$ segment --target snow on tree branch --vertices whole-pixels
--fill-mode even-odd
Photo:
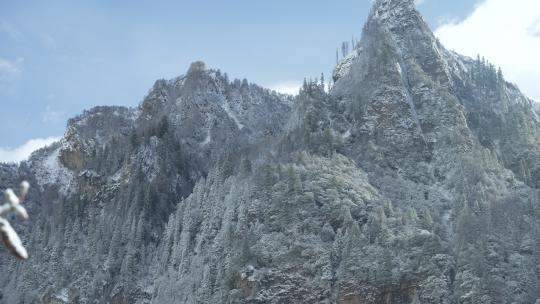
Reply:
[[[28,259],[28,254],[18,235],[11,225],[8,220],[3,217],[6,213],[12,212],[23,219],[28,219],[28,214],[22,204],[28,193],[30,186],[27,181],[23,181],[20,186],[19,195],[18,197],[12,189],[7,189],[4,191],[4,195],[6,202],[2,205],[0,205],[0,236],[5,246],[12,255],[19,259],[24,260]]]

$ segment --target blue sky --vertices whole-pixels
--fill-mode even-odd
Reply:
[[[203,59],[211,68],[218,68],[235,78],[244,78],[267,87],[278,87],[301,82],[304,77],[318,77],[322,71],[328,75],[335,64],[335,51],[342,41],[350,40],[352,35],[359,37],[371,5],[371,0],[316,1],[309,0],[237,1],[202,0],[198,1],[49,1],[0,0],[0,102],[3,114],[0,123],[0,157],[31,139],[62,135],[68,118],[96,105],[114,105],[137,106],[157,78],[172,78],[185,72],[192,61]],[[472,0],[425,0],[418,6],[433,30],[446,23],[457,23],[469,17],[477,4]]]

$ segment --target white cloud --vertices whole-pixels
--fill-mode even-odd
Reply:
[[[24,160],[28,159],[31,153],[41,148],[49,145],[61,139],[61,137],[50,137],[46,138],[40,138],[32,139],[20,146],[15,148],[0,148],[0,162],[9,163],[17,163]]]
[[[528,30],[529,34],[533,36],[540,37],[540,19],[539,19],[530,26]]]
[[[0,81],[7,80],[18,77],[22,74],[21,66],[23,59],[19,58],[15,61],[11,61],[0,57]]]
[[[8,23],[6,21],[0,20],[0,32],[3,33],[7,34],[10,37],[15,40],[19,40],[23,37],[22,33],[13,27]]]
[[[13,61],[6,59],[0,57],[0,93],[12,93],[17,80],[18,80],[22,73],[22,66],[23,58],[18,58],[17,60]]]
[[[56,41],[51,35],[47,34],[38,34],[40,40],[43,45],[48,48],[52,49],[56,49]]]
[[[283,82],[285,83],[280,83],[269,87],[270,89],[283,94],[297,95],[299,94],[299,90],[301,86],[299,83],[295,82]]]
[[[63,111],[58,111],[54,110],[49,106],[51,105],[47,105],[46,108],[45,113],[43,117],[43,122],[46,123],[55,124],[64,122],[64,118],[65,114]],[[47,99],[48,99],[52,96],[48,94]],[[51,97],[54,98],[54,96]]]
[[[441,25],[435,32],[436,35],[445,46],[465,55],[475,58],[479,54],[495,65],[501,67],[506,79],[519,85],[524,93],[540,101],[540,57],[540,0],[486,0],[479,4],[471,15],[461,22]]]

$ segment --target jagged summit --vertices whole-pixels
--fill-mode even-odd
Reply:
[[[207,67],[205,62],[201,61],[196,61],[192,63],[189,68],[186,75],[188,78],[197,77],[197,75],[199,75],[207,71]]]
[[[379,15],[393,11],[399,10],[402,11],[407,11],[411,12],[416,11],[415,7],[414,0],[376,0],[372,8],[372,14],[377,14]]]
[[[207,68],[206,63],[202,61],[194,61],[190,66],[188,70],[188,74],[195,72],[205,71]]]
[[[451,135],[461,140],[453,146],[463,150],[471,150],[477,140],[489,147],[504,141],[502,137],[489,143],[484,140],[486,133],[490,133],[489,137],[496,138],[500,137],[501,131],[494,132],[492,127],[487,126],[493,123],[502,131],[505,127],[505,122],[499,118],[501,114],[509,111],[508,103],[516,103],[524,107],[530,107],[522,95],[516,88],[506,83],[501,75],[498,75],[493,67],[449,51],[438,41],[416,8],[413,1],[389,0],[378,0],[374,5],[367,23],[364,28],[361,41],[357,49],[339,63],[334,72],[335,83],[330,94],[336,96],[347,96],[351,103],[360,103],[354,107],[361,108],[361,120],[373,120],[364,127],[368,132],[375,132],[380,129],[381,121],[391,125],[403,149],[412,151],[416,149],[420,159],[427,155],[429,160],[434,147],[441,146],[444,137],[449,136],[443,130],[448,129],[459,130],[460,134]],[[514,172],[518,172],[518,159],[513,159],[510,166]],[[492,100],[488,102],[483,95],[488,88],[492,91]],[[535,141],[528,135],[523,135],[522,141]],[[527,112],[527,116],[534,116],[534,112]],[[386,119],[389,115],[396,119]],[[385,140],[391,137],[386,135]]]
[[[380,59],[385,63],[393,62],[394,72],[400,73],[407,79],[409,66],[418,66],[439,81],[447,83],[451,82],[449,69],[451,65],[456,66],[460,64],[454,60],[454,56],[443,47],[437,39],[422,16],[417,10],[413,0],[377,0],[373,6],[366,24],[363,29],[362,38],[358,49],[353,51],[350,55],[342,60],[337,66],[334,72],[334,80],[345,78],[352,70],[362,74],[367,68],[357,66]],[[351,75],[347,85],[351,89],[350,82],[362,82],[363,75]]]
[[[411,22],[422,21],[422,18],[420,14],[417,10],[413,0],[377,0],[372,8],[370,15],[370,20],[374,20],[391,25],[392,27],[403,26]]]

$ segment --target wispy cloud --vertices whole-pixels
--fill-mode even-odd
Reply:
[[[289,82],[280,83],[270,86],[269,89],[270,89],[283,94],[296,95],[298,95],[301,84],[296,82]]]
[[[38,35],[41,42],[46,48],[52,49],[56,49],[56,41],[51,35],[42,33]]]
[[[47,105],[46,108],[45,112],[43,116],[43,122],[46,123],[55,124],[64,122],[65,114],[65,112],[56,110],[53,110],[50,105]],[[48,99],[50,95],[49,94]]]
[[[23,34],[7,22],[3,20],[0,20],[0,33],[2,33],[6,34],[11,38],[15,40],[20,40],[23,36]]]
[[[61,137],[50,137],[46,138],[40,138],[32,139],[20,146],[15,148],[0,148],[0,162],[9,163],[17,163],[24,160],[28,159],[31,153],[41,148],[49,145],[61,139]]]
[[[478,5],[473,13],[463,21],[444,24],[435,31],[436,35],[446,47],[474,58],[478,54],[485,57],[492,63],[501,67],[507,79],[518,84],[525,93],[536,99],[540,99],[540,87],[538,83],[540,76],[540,61],[537,56],[540,52],[540,0],[518,0],[514,1],[500,0],[485,0]]]
[[[528,31],[530,35],[535,36],[539,38],[540,38],[540,18],[534,22],[533,23],[529,28]]]
[[[22,74],[22,68],[23,58],[18,58],[17,60],[13,61],[0,57],[0,93],[12,93],[14,90],[14,86],[16,82]]]

